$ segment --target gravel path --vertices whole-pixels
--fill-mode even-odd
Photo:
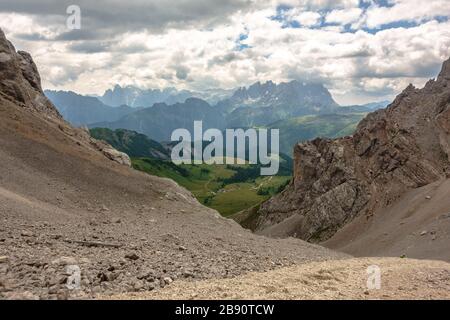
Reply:
[[[345,260],[318,262],[261,273],[254,273],[232,279],[216,280],[210,280],[193,283],[179,282],[163,290],[152,293],[141,293],[129,295],[115,295],[112,299],[182,299],[197,300],[222,299],[364,299],[450,299],[450,264],[445,262],[412,260],[391,258],[362,258]],[[368,277],[367,268],[373,265],[379,266],[381,273],[381,289],[369,290],[367,286]]]

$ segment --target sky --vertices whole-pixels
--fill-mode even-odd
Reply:
[[[97,0],[1,0],[0,5],[0,27],[18,49],[30,52],[38,65],[45,89],[70,90],[85,94],[101,94],[116,84],[152,88],[175,87],[179,89],[202,90],[213,88],[230,89],[270,80],[277,82],[293,80],[324,83],[339,103],[347,105],[392,99],[411,83],[419,87],[428,80],[437,76],[443,61],[450,57],[450,0],[170,0]],[[81,13],[81,29],[70,30],[67,26],[67,19],[72,15],[66,11],[70,5],[78,5]]]

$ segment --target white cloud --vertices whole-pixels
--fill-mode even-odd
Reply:
[[[298,23],[303,26],[310,27],[316,26],[316,25],[320,24],[321,20],[321,14],[317,12],[311,11],[305,11],[299,10],[295,8],[295,9],[290,10],[285,14],[285,18],[289,21],[292,22],[294,21]]]
[[[294,7],[303,8],[303,9],[308,8],[311,10],[327,9],[338,8],[347,8],[358,7],[359,3],[359,0],[275,0],[274,2],[277,4],[286,5]]]
[[[383,7],[376,5],[372,5],[367,11],[366,23],[369,28],[375,28],[398,21],[420,22],[429,19],[440,16],[449,16],[450,10],[450,1],[446,0],[429,0],[425,1],[421,0],[391,0],[392,7]]]
[[[361,15],[363,12],[363,10],[359,8],[352,8],[350,9],[339,9],[331,11],[326,17],[326,22],[329,23],[333,23],[345,25],[354,23],[355,22],[360,19]]]
[[[295,78],[324,82],[340,103],[349,104],[391,98],[410,82],[420,85],[436,74],[442,61],[450,56],[450,22],[428,21],[411,28],[392,28],[372,34],[362,29],[354,32],[346,32],[342,26],[349,23],[355,25],[379,25],[397,19],[413,19],[421,21],[439,11],[436,7],[447,8],[447,2],[431,0],[431,9],[416,9],[413,4],[399,14],[396,7],[415,0],[395,0],[394,7],[382,9],[372,4],[365,16],[358,7],[358,1],[258,1],[253,9],[233,11],[220,23],[210,24],[208,18],[204,17],[205,23],[188,24],[181,28],[179,24],[161,30],[149,29],[126,29],[111,38],[99,40],[78,40],[56,41],[42,39],[51,39],[64,32],[64,23],[45,23],[44,18],[24,13],[0,13],[0,25],[18,48],[31,52],[39,67],[46,88],[75,90],[84,93],[100,93],[117,83],[157,88],[169,86],[196,90],[213,87],[231,88],[265,80],[284,81]],[[274,20],[277,6],[282,3],[294,6],[286,15],[302,24],[300,28],[289,28],[281,21]],[[322,8],[331,8],[325,19],[339,25],[320,28]],[[381,9],[387,10],[385,18],[376,13]],[[246,39],[239,41],[240,35],[247,35]]]

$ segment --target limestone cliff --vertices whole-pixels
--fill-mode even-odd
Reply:
[[[59,127],[62,133],[67,135],[90,148],[103,153],[106,158],[124,165],[131,166],[131,161],[127,155],[116,150],[106,143],[92,139],[87,131],[80,129],[71,127],[68,123],[64,121],[55,107],[47,98],[42,91],[41,80],[38,70],[30,54],[22,51],[17,52],[11,42],[7,40],[2,30],[0,28],[0,99],[5,99],[27,110]]]
[[[297,145],[294,152],[295,161],[293,181],[285,191],[262,205],[257,223],[257,232],[273,236],[293,236],[315,242],[319,242],[328,239],[338,230],[359,215],[365,215],[369,218],[378,209],[390,205],[408,190],[429,184],[447,176],[450,171],[450,59],[444,63],[441,73],[437,79],[429,81],[423,89],[417,89],[411,85],[402,92],[388,108],[368,115],[359,125],[353,136],[334,140],[317,139],[313,141]]]

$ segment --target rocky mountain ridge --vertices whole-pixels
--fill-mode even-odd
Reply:
[[[88,126],[92,128],[99,127],[103,127],[111,129],[124,129],[136,131],[144,134],[157,141],[170,141],[172,132],[176,129],[181,128],[187,129],[193,134],[194,121],[203,121],[203,126],[204,130],[211,128],[225,129],[225,120],[223,116],[216,108],[209,105],[206,101],[196,98],[188,98],[185,102],[168,105],[164,103],[158,103],[149,108],[146,108],[129,114],[114,122],[104,122],[91,124]]]
[[[138,110],[138,108],[133,108],[125,105],[114,107],[106,105],[97,98],[88,96],[84,96],[71,91],[59,91],[45,90],[44,92],[46,96],[54,105],[66,121],[75,126],[82,126],[97,122],[108,121],[108,122],[115,121],[129,114]]]
[[[171,104],[180,103],[193,96],[189,91],[183,90],[179,91],[174,88],[167,88],[162,90],[158,89],[149,89],[145,90],[132,86],[125,86],[115,85],[114,88],[106,90],[104,94],[97,98],[107,105],[115,107],[126,105],[132,107],[149,107],[157,103],[164,103]]]
[[[77,129],[70,126],[62,117],[50,100],[45,96],[41,86],[41,79],[36,66],[30,54],[22,51],[17,52],[11,42],[7,40],[2,30],[0,28],[0,93],[1,97],[34,113],[41,117],[44,116],[46,120],[57,126],[61,131],[80,143],[94,150],[99,151],[109,159],[125,165],[130,166],[131,162],[127,155],[116,150],[106,143],[91,138],[88,132],[82,129]]]
[[[179,114],[184,113],[188,121],[202,120],[220,125],[219,129],[230,128],[271,127],[281,124],[282,129],[281,136],[291,135],[281,121],[288,121],[290,126],[296,131],[311,131],[307,128],[302,128],[301,123],[303,119],[294,120],[294,118],[313,116],[323,119],[332,114],[338,119],[338,123],[346,122],[350,118],[360,118],[362,114],[386,107],[387,103],[377,103],[359,106],[340,107],[333,99],[330,93],[323,85],[303,83],[296,81],[277,84],[270,81],[264,83],[258,82],[248,87],[239,88],[233,93],[229,90],[214,89],[201,92],[184,92],[186,95],[178,95],[179,98],[188,98],[179,102],[167,97],[181,92],[171,88],[160,90],[144,90],[131,86],[121,87],[117,85],[108,95],[123,97],[118,100],[113,99],[107,101],[101,97],[84,96],[71,92],[45,90],[47,95],[67,121],[76,126],[85,125],[90,127],[101,126],[113,129],[121,128],[144,133],[161,142],[170,138],[167,128],[178,128],[180,123],[186,123],[179,118]],[[318,124],[310,133],[283,142],[287,147],[282,151],[287,154],[291,154],[292,147],[296,141],[303,141],[307,138],[320,136],[329,137],[335,136],[326,133],[331,130],[323,130]],[[136,107],[136,100],[151,99],[138,105],[149,105],[144,110]],[[110,106],[103,103],[99,99],[114,105],[118,103],[128,103],[135,107],[123,106]],[[350,130],[355,129],[357,122],[351,124]],[[324,131],[325,135],[313,135]],[[334,123],[326,123],[327,126],[334,126]],[[204,112],[211,115],[204,118]],[[225,99],[228,95],[233,96],[229,99]],[[214,101],[219,101],[216,106]],[[150,104],[155,101],[159,103]],[[314,124],[309,121],[310,126]],[[209,104],[209,108],[204,107]]]
[[[131,85],[124,86],[116,85],[111,89],[106,90],[102,96],[95,96],[105,104],[115,107],[123,105],[127,105],[133,107],[150,107],[157,103],[165,103],[169,105],[185,102],[186,99],[191,98],[198,98],[207,101],[209,104],[214,105],[232,95],[233,90],[216,88],[214,89],[208,89],[201,91],[177,90],[176,88],[170,87],[162,89],[144,89]]]
[[[289,82],[276,84],[271,81],[264,83],[258,82],[247,88],[243,87],[238,89],[231,98],[218,102],[217,107],[227,116],[227,123],[229,127],[241,127],[264,126],[280,120],[306,115],[319,114],[335,113],[339,106],[333,99],[330,93],[322,84],[305,83],[295,80]]]
[[[450,167],[450,59],[444,63],[441,73],[436,79],[429,81],[423,89],[418,89],[411,85],[403,91],[387,109],[375,111],[362,120],[353,136],[333,140],[319,139],[297,145],[294,152],[295,161],[293,182],[284,192],[261,206],[257,229],[259,233],[275,236],[293,236],[313,242],[319,242],[329,239],[341,228],[357,217],[364,215],[369,219],[378,210],[390,206],[409,190],[422,187],[432,183],[449,177]]]
[[[41,80],[36,66],[31,57],[28,53],[21,51],[16,52],[14,46],[6,38],[2,30],[0,30],[0,93],[3,98],[18,104],[33,111],[43,114],[50,118],[61,119],[61,116],[53,106],[49,100],[43,94],[41,84]]]
[[[295,80],[276,84],[272,81],[268,81],[264,83],[258,82],[248,87],[242,87],[235,91],[232,97],[228,100],[219,103],[219,107],[226,108],[226,112],[231,112],[240,107],[253,107],[257,108],[272,107],[281,107],[287,105],[294,107],[309,107],[314,104],[316,108],[323,107],[337,107],[337,103],[333,99],[330,93],[322,84],[306,83]]]

